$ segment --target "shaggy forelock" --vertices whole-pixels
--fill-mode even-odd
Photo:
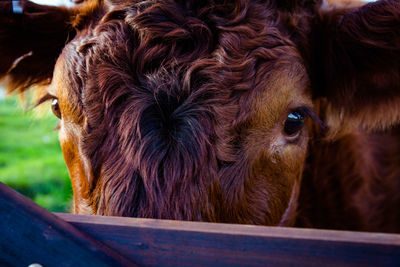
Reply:
[[[259,90],[264,90],[262,77],[271,70],[279,58],[292,49],[289,41],[279,34],[275,24],[278,16],[264,7],[242,3],[226,5],[227,12],[220,12],[221,6],[200,8],[189,13],[175,3],[155,3],[147,1],[141,6],[119,6],[105,16],[99,24],[81,33],[63,52],[72,97],[78,98],[76,112],[85,118],[83,138],[80,144],[81,150],[90,161],[92,172],[89,183],[89,198],[96,214],[216,221],[223,217],[242,217],[228,210],[229,215],[222,215],[217,203],[225,203],[224,207],[235,207],[234,203],[242,193],[251,171],[249,160],[238,155],[242,152],[242,140],[251,113],[251,97]],[[265,219],[260,212],[260,218],[254,218],[254,224]],[[217,14],[230,14],[228,19]]]

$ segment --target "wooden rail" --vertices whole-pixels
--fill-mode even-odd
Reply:
[[[9,196],[19,194],[0,185],[0,223],[4,233],[8,228],[13,230],[0,239],[0,266],[15,265],[23,266],[36,261],[46,266],[61,266],[59,257],[63,257],[61,263],[70,266],[99,266],[99,261],[104,265],[117,266],[121,265],[160,266],[278,266],[282,265],[299,266],[341,266],[345,265],[368,266],[400,266],[400,235],[394,234],[370,233],[256,226],[159,220],[147,219],[57,214],[57,217],[19,195],[15,206],[15,198]],[[40,255],[45,258],[33,257],[30,249],[43,251]],[[4,200],[11,209],[26,210],[22,212],[3,208]],[[27,249],[20,245],[26,242],[31,242]],[[24,221],[16,226],[11,226],[14,221]],[[31,213],[32,207],[41,212]],[[58,252],[57,256],[49,255],[54,251]],[[3,197],[5,190],[7,197]],[[22,205],[19,198],[23,198]],[[72,259],[69,255],[75,255]]]
[[[0,182],[0,266],[27,266],[33,263],[38,263],[45,267],[52,266],[131,266],[134,264],[119,253],[103,244],[89,235],[77,229],[69,223],[54,215]]]
[[[303,229],[257,226],[174,221],[146,219],[92,216],[79,216],[68,214],[57,214],[63,219],[128,257],[139,265],[148,266],[202,266],[206,265],[217,266],[230,266],[241,265],[245,266],[286,265],[306,266],[349,265],[376,266],[400,266],[400,235],[373,233],[367,233]]]

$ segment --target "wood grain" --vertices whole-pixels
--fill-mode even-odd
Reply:
[[[368,233],[306,229],[206,223],[130,218],[73,215],[69,214],[52,214],[0,183],[0,224],[2,231],[0,241],[0,266],[27,266],[32,263],[39,263],[45,266],[134,266],[134,262],[141,266],[293,266],[348,266],[400,266],[400,235],[394,234]]]
[[[45,267],[54,266],[132,266],[135,265],[120,254],[71,225],[53,214],[42,208],[10,188],[0,182],[0,266],[27,266],[33,263],[38,263]]]
[[[306,266],[358,265],[367,266],[400,266],[400,235],[391,234],[351,232],[256,226],[204,223],[145,219],[92,216],[82,216],[67,214],[56,214],[67,221],[101,241],[117,250],[140,265],[147,266],[257,266],[285,265]]]

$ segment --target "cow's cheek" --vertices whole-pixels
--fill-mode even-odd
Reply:
[[[63,156],[67,166],[72,185],[73,190],[74,202],[74,213],[81,214],[87,214],[92,212],[90,210],[88,213],[86,200],[87,198],[87,181],[85,173],[84,165],[79,155],[79,138],[75,132],[73,127],[69,124],[61,121],[61,125],[59,133],[59,138],[62,150]]]
[[[264,196],[265,204],[266,224],[271,225],[277,225],[288,226],[293,225],[297,206],[297,200],[299,192],[299,185],[301,180],[306,153],[306,145],[301,144],[299,145],[285,145],[274,154],[266,153],[258,159],[253,169],[254,175],[257,179],[255,185],[258,190],[252,190],[255,192],[265,192]],[[261,195],[257,197],[261,200]]]
[[[277,198],[282,199],[279,212],[280,214],[279,219],[280,217],[279,225],[284,226],[293,226],[295,219],[300,186],[306,154],[306,144],[298,146],[292,145],[287,147],[279,158],[279,165],[275,183],[275,185],[279,185],[282,190],[277,192],[281,195]]]

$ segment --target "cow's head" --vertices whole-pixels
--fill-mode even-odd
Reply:
[[[384,1],[360,7],[338,8],[315,1],[115,1],[85,1],[72,8],[45,7],[23,1],[23,14],[12,13],[11,1],[1,2],[0,35],[1,75],[6,78],[9,88],[22,90],[32,85],[51,81],[42,100],[51,100],[54,113],[60,120],[60,141],[73,185],[76,212],[80,213],[276,225],[291,225],[295,217],[296,202],[310,139],[323,138],[332,139],[357,129],[369,130],[387,127],[399,121],[400,39],[400,7],[398,1]]]

